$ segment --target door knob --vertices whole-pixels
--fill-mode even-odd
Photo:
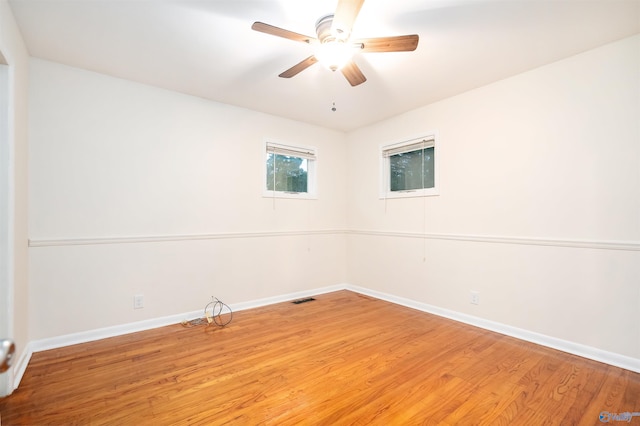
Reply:
[[[13,356],[15,352],[15,345],[13,341],[9,339],[2,339],[0,342],[0,374],[6,371],[10,368]]]

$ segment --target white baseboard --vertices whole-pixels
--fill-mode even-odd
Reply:
[[[33,353],[32,343],[30,341],[25,347],[17,361],[13,366],[12,371],[13,371],[13,375],[12,379],[13,381],[12,385],[13,387],[12,391],[18,388],[18,387],[27,368],[29,362]]]
[[[500,323],[445,309],[397,296],[348,284],[339,284],[331,286],[254,300],[230,305],[231,309],[235,312],[341,290],[348,290],[457,321],[576,355],[640,373],[640,359],[630,357],[521,329]],[[33,353],[107,338],[151,329],[179,323],[186,319],[198,318],[203,316],[202,310],[131,323],[31,341],[26,346],[14,368],[14,389],[18,387]]]
[[[49,338],[41,339],[30,342],[32,346],[33,352],[37,352],[103,339],[151,329],[179,323],[184,320],[202,316],[202,310],[173,315],[131,323],[113,326],[80,332]]]
[[[630,357],[581,344],[549,336],[488,320],[427,304],[358,286],[347,285],[345,289],[397,304],[415,309],[505,335],[582,357],[640,373],[640,359]]]
[[[15,374],[14,379],[14,389],[18,387],[33,353],[108,338],[180,323],[185,320],[203,317],[203,310],[189,312],[141,321],[75,333],[31,341],[25,348],[18,362],[14,367]],[[231,309],[235,312],[316,295],[346,289],[344,284],[291,293],[229,305]]]
[[[348,286],[344,284],[343,284],[326,287],[292,293],[245,302],[231,305],[232,311],[239,311],[283,302],[326,293],[343,290],[345,290]]]

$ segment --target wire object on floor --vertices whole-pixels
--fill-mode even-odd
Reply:
[[[233,313],[229,306],[218,299],[212,296],[212,301],[207,304],[204,309],[204,318],[199,318],[191,320],[186,320],[182,321],[182,325],[186,327],[192,327],[200,325],[206,325],[207,327],[212,324],[215,324],[220,327],[223,327],[227,325],[232,321]]]

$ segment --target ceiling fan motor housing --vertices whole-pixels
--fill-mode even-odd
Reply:
[[[334,41],[339,41],[343,42],[347,40],[349,36],[349,33],[341,29],[337,29],[334,33],[332,30],[333,22],[334,18],[334,14],[330,14],[322,17],[316,22],[316,31],[319,41],[323,43]]]

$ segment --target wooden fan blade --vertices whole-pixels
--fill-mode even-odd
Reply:
[[[356,64],[352,61],[349,61],[341,70],[342,73],[352,86],[356,86],[365,82],[366,78],[362,72]]]
[[[256,31],[300,42],[309,43],[316,42],[317,39],[277,27],[265,23],[259,22],[254,22],[251,28]]]
[[[386,37],[361,39],[354,41],[354,44],[361,44],[362,48],[361,52],[393,52],[414,51],[417,47],[419,39],[419,35],[404,35],[400,36]]]
[[[316,57],[312,55],[304,60],[285,71],[278,76],[284,78],[290,78],[296,75],[307,68],[314,64],[318,61]]]
[[[331,29],[334,34],[343,33],[350,33],[359,12],[365,0],[339,0],[335,11]]]

